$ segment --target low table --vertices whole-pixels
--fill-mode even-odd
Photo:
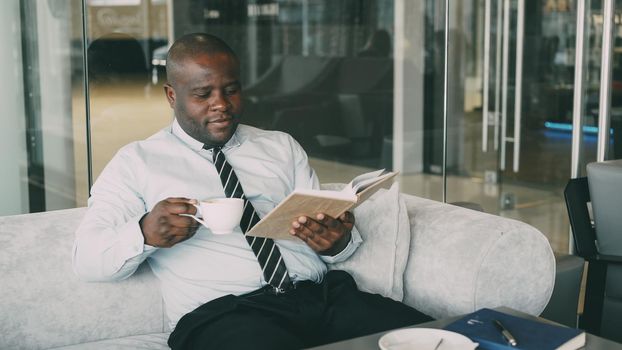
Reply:
[[[312,348],[315,350],[379,350],[378,342],[381,337],[390,331],[387,331],[334,343]],[[611,341],[588,333],[586,339],[586,346],[581,349],[598,350],[622,350],[622,344]],[[425,323],[414,326],[412,328],[431,328],[442,329],[447,325],[464,316],[459,316]],[[509,308],[501,307],[494,310],[517,316],[532,319],[544,322],[552,323],[553,322],[537,317],[535,317]]]

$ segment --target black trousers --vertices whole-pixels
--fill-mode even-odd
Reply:
[[[297,284],[296,289],[284,294],[275,295],[266,287],[241,296],[228,295],[209,302],[182,317],[168,340],[169,346],[173,349],[297,349],[315,346],[433,320],[428,316],[399,302],[378,295],[359,291],[353,278],[345,271],[329,271],[322,283],[304,282]]]

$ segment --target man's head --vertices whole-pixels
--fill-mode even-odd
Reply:
[[[206,144],[216,146],[223,145],[231,138],[237,127],[242,109],[241,98],[241,85],[239,77],[239,61],[232,49],[222,40],[212,35],[201,33],[187,34],[176,40],[169,50],[166,64],[167,82],[164,86],[166,97],[182,129],[192,137]]]

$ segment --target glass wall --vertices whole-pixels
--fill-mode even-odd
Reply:
[[[571,158],[577,9],[575,1],[485,1],[449,2],[454,23],[450,23],[449,72],[449,98],[447,160],[447,202],[462,201],[478,203],[488,212],[520,220],[536,227],[546,235],[556,251],[567,251],[569,243],[569,222],[562,193],[571,173]],[[596,160],[602,32],[602,1],[593,1],[588,9],[585,57],[587,64],[583,137],[580,149],[581,176],[585,176],[585,165]],[[615,86],[620,72],[619,55],[614,52],[614,64],[612,106],[614,111],[621,100]],[[611,138],[609,158],[621,158],[622,154],[615,152],[615,137]],[[612,112],[612,126],[616,125],[616,111]],[[621,39],[618,26],[616,32],[618,47]]]
[[[3,52],[0,56],[3,81],[1,97],[3,127],[0,132],[1,152],[0,189],[3,199],[0,205],[0,214],[5,215],[68,208],[85,203],[87,170],[84,160],[86,155],[83,82],[84,78],[82,60],[83,55],[80,1],[23,1],[11,0],[0,3],[0,17]],[[81,194],[78,188],[84,188]]]
[[[11,54],[2,56],[2,72],[9,80],[0,96],[8,121],[2,139],[2,193],[12,200],[3,202],[0,215],[85,206],[89,187],[118,149],[131,141],[143,139],[170,124],[174,117],[163,93],[167,47],[177,38],[191,32],[208,32],[224,38],[241,57],[245,111],[242,122],[262,128],[281,130],[292,134],[306,150],[322,182],[344,182],[365,171],[384,167],[399,170],[401,191],[423,197],[481,207],[484,211],[529,222],[546,234],[556,251],[568,250],[568,223],[561,190],[570,176],[572,114],[577,1],[470,0],[449,1],[449,23],[445,23],[445,0],[372,0],[74,0],[21,2],[13,0],[0,4],[5,45]],[[602,2],[593,0],[589,11],[585,121],[581,165],[596,159],[596,136],[602,31]],[[620,124],[621,35],[618,15],[615,40],[612,104],[612,130]],[[613,133],[610,158],[620,158],[619,146]],[[445,35],[449,36],[447,66],[445,60]]]
[[[556,251],[567,250],[569,226],[563,196],[563,190],[570,176],[572,130],[549,128],[551,124],[572,126],[575,35],[576,29],[576,8],[571,1],[521,1],[467,1],[453,9],[459,20],[455,34],[458,38],[450,49],[450,56],[456,60],[451,64],[459,67],[450,76],[450,81],[462,85],[453,89],[454,95],[450,102],[459,113],[450,115],[449,135],[455,135],[457,145],[448,149],[448,153],[454,155],[448,167],[447,192],[448,201],[469,201],[481,204],[485,211],[529,223],[546,234]]]
[[[613,51],[605,54],[611,55],[611,77],[602,77],[602,58],[603,54],[602,50],[604,37],[603,33],[605,16],[603,8],[605,1],[592,1],[591,6],[587,13],[589,26],[587,36],[589,40],[585,58],[587,62],[587,70],[585,98],[586,102],[585,111],[585,125],[591,133],[591,139],[587,142],[597,143],[596,133],[598,129],[599,121],[600,104],[601,80],[610,81],[610,112],[610,140],[604,159],[622,159],[622,0],[614,0],[614,21],[611,46]],[[597,159],[596,145],[586,150],[582,160],[583,164]]]
[[[167,48],[175,38],[194,32],[208,32],[219,36],[229,43],[241,58],[245,110],[242,122],[258,127],[285,131],[294,136],[306,150],[323,182],[343,182],[366,170],[377,168],[391,168],[396,158],[404,176],[417,173],[417,178],[404,185],[412,192],[441,200],[442,177],[433,176],[423,185],[419,180],[425,169],[439,169],[440,165],[430,164],[443,153],[441,148],[424,148],[424,135],[428,143],[436,142],[443,129],[432,114],[424,123],[424,107],[430,109],[442,99],[442,90],[423,95],[424,87],[442,75],[442,9],[431,0],[428,4],[389,0],[247,1],[104,1],[88,1],[88,51],[93,173],[95,178],[119,147],[133,140],[144,138],[171,123],[172,116],[163,94],[164,70]]]
[[[168,16],[167,1],[143,1],[139,0],[119,1],[93,0],[86,2],[87,24],[87,52],[90,119],[90,133],[92,148],[92,168],[94,181],[119,148],[133,141],[144,139],[161,129],[172,121],[172,114],[164,97],[162,69],[159,64],[153,64],[154,52],[161,57],[165,54],[168,41],[168,27],[171,22]]]

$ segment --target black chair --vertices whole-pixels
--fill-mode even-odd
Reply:
[[[337,67],[331,76],[316,87],[316,99],[323,102],[329,107],[325,112],[330,114],[332,128],[323,133],[315,135],[315,139],[321,153],[328,155],[340,154],[342,158],[372,159],[380,156],[384,135],[392,133],[393,97],[393,62],[391,58],[364,57],[345,57],[339,59]]]
[[[579,327],[590,333],[617,341],[622,341],[622,335],[617,328],[622,321],[622,294],[620,294],[620,286],[622,282],[619,277],[622,272],[622,256],[600,253],[598,241],[598,232],[590,216],[589,207],[591,202],[590,193],[590,184],[587,177],[570,180],[565,188],[564,194],[577,255],[583,257],[588,263],[586,290],[583,312],[579,319]],[[617,209],[600,207],[603,212],[607,209],[617,210],[620,214],[621,204]],[[620,223],[622,228],[622,215],[620,215]],[[622,204],[622,197],[620,197],[619,203]],[[622,188],[622,182],[618,185]],[[595,205],[594,211],[598,210]]]
[[[559,253],[555,253],[556,265],[556,272],[554,289],[548,304],[541,314],[540,317],[574,328],[578,327],[578,311],[580,292],[585,260],[581,257],[575,255]]]
[[[98,85],[122,84],[137,80],[143,84],[147,84],[149,80],[149,71],[144,51],[139,41],[135,38],[129,35],[122,33],[109,33],[97,38],[91,42],[87,50],[89,80],[91,84]]]
[[[270,68],[253,84],[244,88],[244,102],[245,106],[244,123],[261,128],[274,129],[277,122],[275,117],[280,111],[310,106],[313,108],[318,104],[324,103],[326,98],[317,93],[318,87],[327,79],[331,79],[340,59],[333,57],[301,56],[284,56]],[[291,132],[287,129],[278,129],[282,131]]]

